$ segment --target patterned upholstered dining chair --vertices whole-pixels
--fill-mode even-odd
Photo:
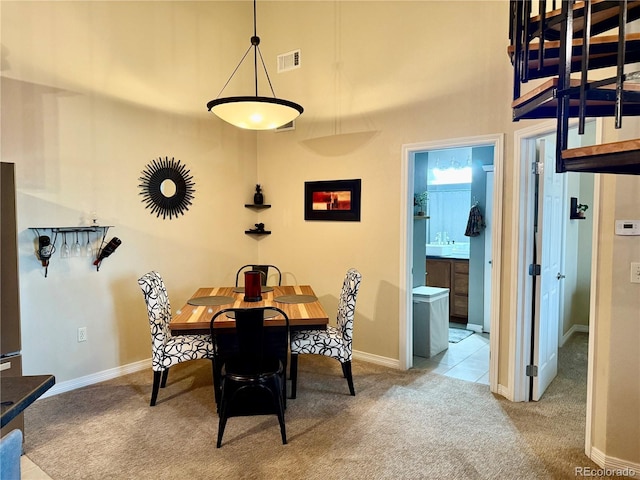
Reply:
[[[351,395],[355,395],[351,366],[352,354],[352,337],[356,300],[361,281],[361,275],[356,269],[352,268],[346,273],[339,300],[337,316],[337,327],[328,325],[326,330],[307,330],[291,332],[291,366],[290,370],[292,394],[290,398],[296,398],[298,354],[314,354],[327,356],[338,360],[341,364],[344,376],[347,380]]]
[[[138,281],[143,293],[146,304],[151,331],[152,353],[153,386],[150,406],[155,406],[160,387],[165,388],[170,367],[186,361],[213,357],[213,345],[209,334],[196,334],[172,335],[168,325],[171,319],[171,309],[168,294],[161,276],[153,270],[141,277]]]

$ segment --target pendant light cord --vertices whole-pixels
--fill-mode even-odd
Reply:
[[[257,10],[256,6],[257,0],[254,0],[253,10],[254,30],[254,35],[251,39],[251,43],[254,48],[254,69],[255,91],[255,95],[258,96],[258,87],[257,64],[257,59],[259,51],[258,46],[260,42],[260,39],[257,35]],[[260,52],[260,57],[262,60],[262,56]]]
[[[246,51],[238,64],[227,81],[222,88],[216,98],[219,98],[222,93],[229,83],[243,62],[251,49],[254,48],[254,69],[255,91],[255,96],[258,97],[258,80],[257,67],[258,63],[257,61],[259,56],[272,94],[275,99],[276,97],[263,57],[259,47],[260,39],[257,35],[257,17],[256,0],[254,0],[254,34],[251,40],[251,46]]]

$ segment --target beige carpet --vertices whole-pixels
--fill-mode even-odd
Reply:
[[[300,356],[298,399],[288,401],[286,423],[289,445],[282,446],[276,416],[230,418],[220,450],[215,448],[217,421],[213,399],[210,364],[202,360],[174,368],[155,408],[148,407],[151,388],[151,371],[138,373],[41,400],[27,410],[25,451],[28,457],[55,480],[72,479],[393,479],[540,479],[575,478],[574,466],[597,468],[583,453],[586,379],[586,335],[578,335],[567,350],[572,356],[540,403],[514,404],[490,393],[487,386],[444,377],[424,370],[401,372],[361,362],[353,363],[357,396],[351,397],[337,361],[315,356]]]

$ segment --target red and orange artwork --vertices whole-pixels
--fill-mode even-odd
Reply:
[[[339,210],[344,210],[349,211],[351,208],[351,191],[315,191],[312,195],[312,208],[314,211]]]

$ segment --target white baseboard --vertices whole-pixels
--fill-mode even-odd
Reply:
[[[591,472],[593,476],[619,476],[634,477],[640,473],[640,463],[636,463],[613,457],[608,456],[594,447],[592,447],[590,457],[594,462],[604,470],[603,472]]]
[[[498,384],[497,391],[498,394],[502,396],[506,399],[510,401],[514,401],[509,389],[505,386],[501,384]]]
[[[571,327],[567,332],[567,333],[562,336],[559,342],[559,347],[562,347],[569,338],[575,333],[581,332],[586,333],[590,332],[589,331],[589,326],[587,325],[581,325],[575,324],[571,326]]]
[[[151,358],[148,359],[143,360],[107,370],[63,382],[57,383],[40,397],[41,399],[51,396],[70,391],[86,386],[98,383],[132,373],[151,368]]]
[[[148,359],[143,360],[126,365],[106,370],[89,375],[66,381],[57,383],[40,397],[41,399],[74,390],[83,387],[119,377],[128,374],[151,368],[151,358]],[[353,354],[356,359],[396,369],[400,368],[399,360],[389,358],[358,351],[354,351]]]
[[[400,364],[399,360],[380,356],[364,352],[357,351],[353,350],[353,357],[359,360],[365,361],[371,363],[383,366],[396,369],[400,369]]]
[[[482,333],[483,331],[483,326],[478,324],[467,323],[465,329],[466,327],[466,330],[472,331],[476,333]]]

